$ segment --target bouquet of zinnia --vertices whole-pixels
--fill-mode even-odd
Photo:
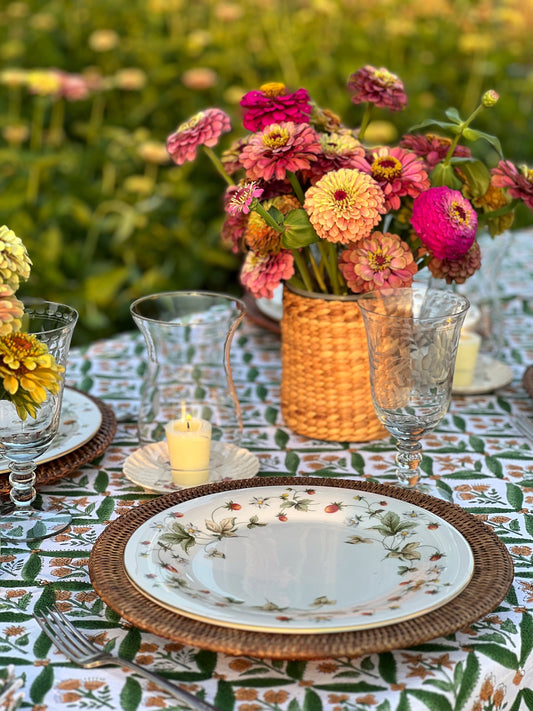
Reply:
[[[13,403],[20,418],[24,421],[28,414],[35,419],[37,411],[47,397],[47,391],[55,395],[59,389],[64,368],[58,365],[45,344],[35,335],[22,330],[24,319],[24,305],[15,295],[21,280],[29,277],[32,264],[22,240],[11,230],[4,226],[0,228],[0,400],[6,400]]]
[[[434,277],[461,284],[481,266],[481,252],[475,235],[482,224],[494,237],[510,227],[519,200],[533,210],[533,171],[504,159],[498,138],[470,127],[478,113],[495,105],[499,97],[493,89],[485,92],[478,107],[464,121],[455,108],[446,110],[446,120],[427,120],[413,128],[395,145],[366,146],[365,137],[375,108],[400,111],[408,101],[402,81],[386,69],[367,65],[352,74],[347,82],[353,104],[365,105],[359,128],[346,128],[337,115],[314,104],[304,87],[290,93],[282,83],[270,83],[242,97],[243,125],[250,132],[236,140],[219,158],[212,150],[223,134],[232,130],[229,116],[218,108],[208,108],[184,123],[167,139],[167,151],[177,165],[194,160],[201,145],[227,183],[224,202],[226,215],[221,238],[232,251],[245,253],[241,271],[241,283],[256,297],[270,297],[283,280],[308,291],[334,294],[361,293],[381,288],[411,286],[415,274],[426,266]],[[465,142],[487,141],[495,158],[493,167],[473,155]]]

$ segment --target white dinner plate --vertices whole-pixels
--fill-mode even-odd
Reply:
[[[477,359],[476,366],[472,383],[468,386],[457,386],[452,389],[453,394],[460,394],[464,395],[473,394],[482,394],[489,393],[499,388],[504,387],[513,381],[513,372],[510,366],[484,354],[480,354]]]
[[[60,422],[58,432],[48,450],[40,457],[36,459],[38,464],[48,462],[75,450],[90,440],[98,431],[102,422],[102,414],[96,403],[84,393],[69,388],[65,388],[63,396]],[[0,457],[0,473],[5,473],[9,471],[5,458]]]
[[[148,444],[136,450],[125,460],[123,467],[124,475],[131,481],[149,491],[164,494],[185,488],[174,484],[171,473],[168,450],[166,441]],[[225,480],[247,479],[256,475],[260,466],[258,458],[247,450],[228,443],[212,441],[211,446],[208,483],[212,483]]]
[[[256,305],[261,312],[268,317],[276,321],[280,321],[283,313],[282,301],[283,295],[283,285],[281,285],[274,290],[273,299],[261,298],[256,299]]]
[[[174,505],[147,520],[134,531],[126,545],[124,555],[125,568],[130,580],[143,594],[164,607],[201,621],[254,631],[294,633],[332,632],[377,627],[417,617],[448,602],[462,591],[472,577],[474,560],[470,545],[452,525],[427,510],[391,497],[324,486],[260,486],[202,496]]]

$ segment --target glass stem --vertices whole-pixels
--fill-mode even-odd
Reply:
[[[413,487],[417,485],[421,476],[420,464],[422,460],[422,447],[420,442],[409,442],[398,440],[396,445],[397,449],[396,460],[397,468],[396,472],[397,478],[400,484],[406,487]]]
[[[29,507],[35,498],[36,492],[34,485],[36,477],[35,472],[36,463],[32,460],[23,462],[15,462],[11,461],[9,465],[10,473],[9,481],[11,485],[10,496],[11,500],[18,508]]]

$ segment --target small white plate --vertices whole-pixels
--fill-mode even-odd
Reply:
[[[283,285],[281,285],[274,290],[273,299],[260,298],[255,301],[258,308],[263,314],[272,319],[277,321],[281,320],[283,310],[282,307]]]
[[[149,491],[163,494],[180,490],[184,488],[173,483],[166,440],[147,445],[133,452],[124,462],[123,471],[126,477],[131,481]],[[257,457],[247,450],[231,444],[211,441],[210,468],[208,483],[229,480],[247,479],[256,475],[259,469],[259,461]]]
[[[36,459],[37,464],[49,462],[73,451],[89,441],[98,431],[102,422],[102,414],[96,403],[84,393],[66,387],[63,394],[59,429],[49,449],[40,457]],[[0,457],[0,473],[7,473],[9,469],[4,457]]]
[[[485,394],[507,385],[513,380],[513,372],[510,366],[484,354],[479,354],[477,361],[473,381],[469,386],[453,387],[452,393],[462,395],[475,394]]]

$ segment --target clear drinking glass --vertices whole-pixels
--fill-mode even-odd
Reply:
[[[236,298],[211,292],[167,292],[140,298],[131,304],[130,310],[133,319],[145,338],[148,354],[147,370],[144,375],[138,421],[138,432],[141,446],[165,439],[165,424],[181,417],[184,412],[196,418],[207,420],[212,425],[212,439],[236,445],[241,441],[243,425],[240,406],[233,383],[230,360],[230,347],[235,330],[244,317],[246,310],[244,303]]]
[[[36,460],[46,452],[55,436],[59,425],[64,385],[64,372],[57,394],[47,393],[46,399],[37,410],[35,419],[29,415],[24,420],[19,417],[12,402],[0,399],[0,453],[9,462],[10,502],[0,505],[0,513],[3,526],[2,538],[18,541],[40,540],[64,530],[71,522],[71,514],[56,507],[52,510],[47,510],[44,501],[42,510],[34,508],[32,504],[36,496],[35,483]],[[21,331],[37,336],[41,342],[45,343],[58,364],[66,368],[71,339],[78,316],[77,312],[69,306],[47,301],[27,300],[23,302],[25,308]]]
[[[363,294],[358,302],[364,320],[368,343],[372,397],[377,416],[384,426],[397,439],[396,472],[398,481],[402,486],[415,487],[421,477],[420,465],[422,454],[421,438],[437,426],[447,411],[451,397],[454,367],[461,327],[470,304],[465,297],[452,292],[416,286],[412,288],[388,289]]]

